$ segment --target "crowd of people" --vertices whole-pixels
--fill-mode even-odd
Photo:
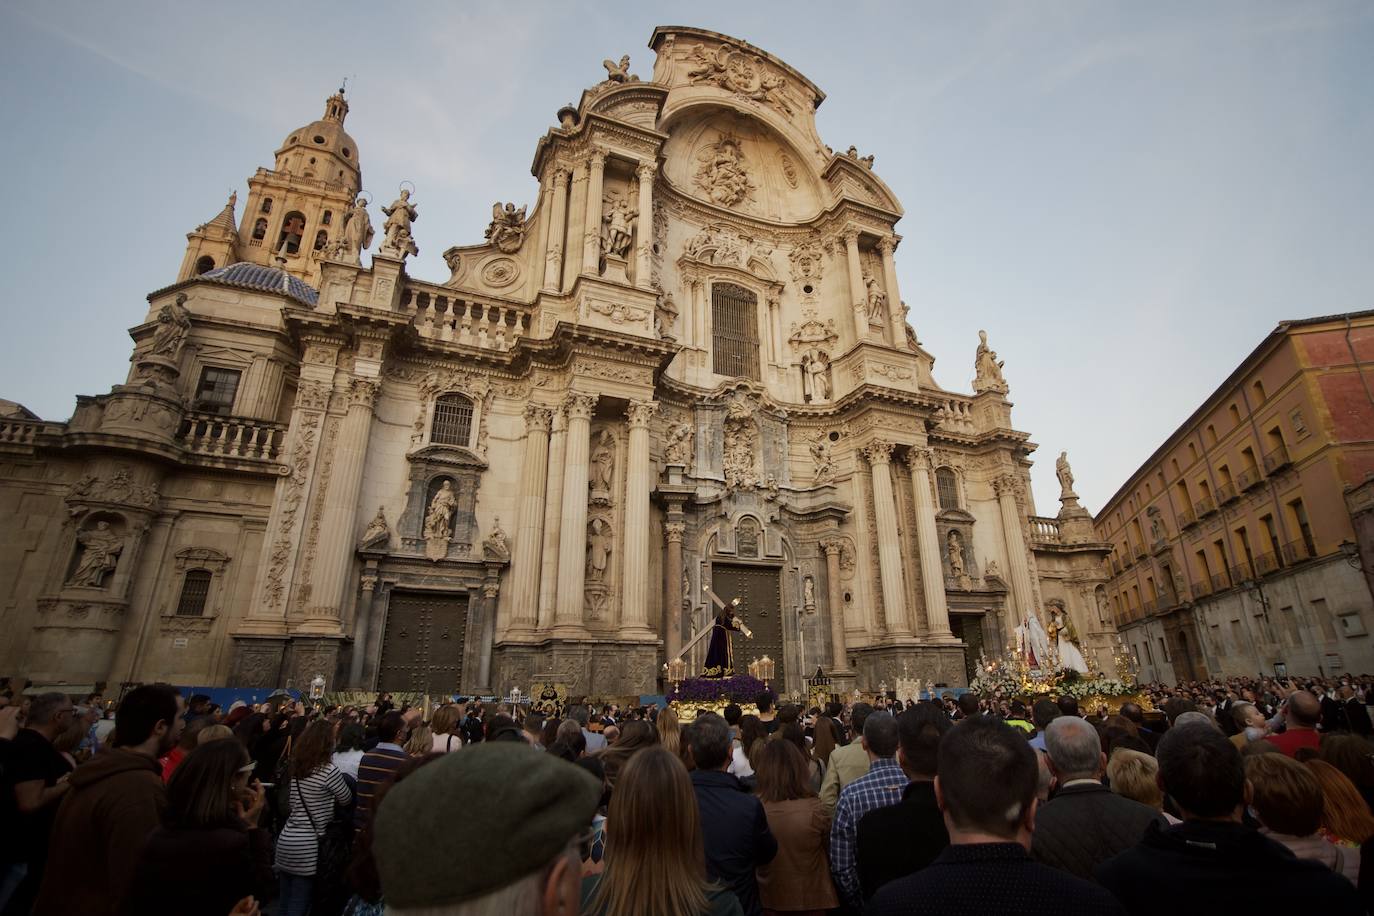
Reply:
[[[596,916],[869,913],[1146,913],[1160,908],[1162,895],[1188,910],[1365,912],[1374,898],[1374,855],[1360,855],[1374,832],[1374,751],[1365,701],[1374,681],[1357,679],[1249,679],[1145,688],[1154,708],[1081,709],[1074,698],[947,695],[919,702],[832,703],[807,709],[764,693],[749,707],[731,704],[683,723],[674,708],[573,704],[556,716],[477,702],[397,708],[385,694],[368,707],[308,705],[284,696],[223,709],[164,685],[137,686],[108,711],[99,696],[0,697],[0,913],[337,916],[464,914]]]

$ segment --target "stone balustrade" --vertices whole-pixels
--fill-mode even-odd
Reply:
[[[0,419],[0,445],[12,445],[29,446],[33,445],[39,432],[43,429],[45,422],[40,420],[16,419]]]
[[[213,458],[275,461],[286,430],[282,424],[237,417],[202,413],[186,413],[178,437],[187,453]]]
[[[408,282],[402,294],[401,310],[414,312],[413,325],[422,338],[479,348],[502,351],[511,349],[519,338],[529,332],[531,316],[529,309],[511,303],[456,295],[453,290]]]
[[[952,398],[941,398],[935,414],[937,421],[942,428],[953,432],[972,433],[976,431],[970,401]]]
[[[1029,520],[1030,526],[1030,538],[1032,543],[1047,544],[1057,544],[1061,543],[1059,519],[1048,517],[1031,516]]]

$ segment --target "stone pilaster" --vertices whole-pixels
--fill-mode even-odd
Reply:
[[[560,292],[562,268],[566,241],[565,237],[568,189],[568,171],[558,166],[553,173],[550,198],[549,222],[546,237],[546,260],[543,287],[544,292]]]
[[[864,286],[862,267],[858,245],[859,231],[851,228],[843,231],[843,240],[845,245],[848,276],[855,336],[855,341],[863,341],[869,339],[869,333],[866,302],[866,291]]]
[[[936,517],[936,508],[931,493],[931,480],[932,452],[928,447],[914,447],[908,450],[907,459],[910,471],[917,525],[917,541],[929,638],[937,641],[954,639],[950,627]]]
[[[626,412],[629,423],[623,545],[621,623],[626,635],[642,636],[652,634],[648,624],[648,599],[650,492],[653,488],[653,477],[649,451],[649,425],[658,408],[655,402],[634,401]]]
[[[531,404],[525,408],[526,440],[521,476],[521,488],[510,586],[513,592],[507,606],[510,611],[510,621],[498,619],[497,628],[503,639],[509,634],[532,630],[538,623],[539,581],[544,533],[546,487],[549,473],[548,456],[552,414],[550,409]]]
[[[341,610],[353,589],[353,578],[349,573],[356,545],[357,508],[374,404],[380,385],[376,378],[355,378],[351,381],[349,409],[342,422],[335,451],[331,489],[321,517],[318,553],[319,559],[313,568],[311,593],[318,601],[307,608],[305,620],[298,633],[314,635],[338,635],[341,631]]]
[[[883,237],[878,244],[884,277],[884,285],[888,300],[891,338],[889,342],[891,346],[901,348],[905,346],[905,319],[898,290],[898,284],[894,258],[895,242],[891,237]]]
[[[681,521],[680,505],[676,518],[665,523],[664,532],[666,545],[664,569],[664,637],[666,659],[671,660],[682,650],[681,624],[683,564],[683,539],[686,525]]]
[[[657,167],[653,161],[641,163],[637,168],[636,173],[638,180],[638,201],[636,239],[635,284],[638,289],[651,290],[651,248],[653,232],[653,185]]]
[[[888,633],[897,636],[910,636],[911,632],[907,614],[904,580],[893,483],[891,477],[891,455],[895,447],[893,443],[875,440],[863,448],[863,454],[872,467],[875,514],[875,525],[878,539],[881,588]]]
[[[994,480],[994,486],[997,494],[1008,561],[1014,607],[1013,611],[1014,619],[1018,624],[1033,611],[1034,598],[1020,513],[1016,500],[1019,482],[1015,475],[1008,474]]]
[[[583,621],[588,504],[588,467],[590,447],[590,420],[597,401],[596,395],[571,392],[563,404],[567,419],[567,435],[563,470],[562,515],[558,564],[558,590],[555,619],[556,628],[581,632]]]
[[[845,673],[849,671],[842,590],[840,580],[840,559],[844,544],[839,538],[828,538],[819,543],[825,554],[827,578],[827,594],[832,643],[832,673]]]
[[[604,166],[607,154],[600,150],[594,150],[590,155],[588,162],[588,177],[586,195],[585,216],[583,228],[583,252],[582,271],[584,275],[599,276]]]
[[[374,597],[378,579],[376,575],[364,574],[360,579],[361,591],[355,614],[354,641],[350,662],[347,686],[364,689],[368,686],[363,683],[364,672],[368,651],[368,641],[371,629]]]
[[[553,411],[547,466],[547,484],[543,530],[543,543],[539,576],[540,588],[538,599],[538,629],[542,631],[552,627],[555,615],[562,509],[563,479],[567,438],[566,412],[561,406]]]

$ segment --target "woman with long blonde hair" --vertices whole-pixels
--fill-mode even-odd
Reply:
[[[655,723],[659,743],[666,750],[675,755],[681,757],[682,753],[681,728],[678,717],[671,707],[660,710]]]
[[[625,763],[610,802],[606,824],[604,872],[583,880],[583,913],[598,916],[729,916],[743,913],[733,892],[707,881],[703,837],[697,803],[689,773],[677,757],[657,745],[638,752]]]

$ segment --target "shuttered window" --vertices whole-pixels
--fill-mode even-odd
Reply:
[[[936,479],[939,503],[941,509],[959,509],[959,494],[957,478],[955,472],[951,469],[944,466],[936,470]]]
[[[715,373],[730,377],[741,377],[760,380],[757,323],[757,298],[752,292],[734,284],[713,284],[711,293],[713,332],[713,369]]]
[[[465,396],[457,394],[447,394],[438,398],[435,405],[431,437],[431,443],[469,447],[473,414],[473,402]]]
[[[203,617],[212,578],[211,572],[201,569],[194,569],[186,572],[175,616]]]

